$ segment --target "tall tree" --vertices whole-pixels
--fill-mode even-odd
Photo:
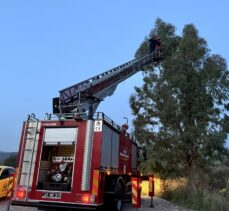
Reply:
[[[194,189],[196,182],[195,174],[198,169],[203,169],[209,161],[216,157],[218,158],[225,152],[225,142],[228,131],[229,119],[228,114],[229,106],[228,102],[229,98],[229,80],[227,67],[225,59],[218,55],[211,55],[205,40],[199,36],[197,29],[191,24],[185,25],[181,36],[175,35],[175,27],[171,24],[163,22],[160,18],[155,21],[155,28],[150,32],[149,37],[158,36],[161,38],[165,50],[164,59],[160,64],[156,66],[152,64],[146,67],[144,74],[144,83],[142,87],[135,88],[135,92],[130,98],[130,102],[133,114],[135,115],[134,124],[136,137],[142,143],[147,144],[149,159],[146,166],[149,171],[154,171],[165,177],[171,176],[184,175],[188,176],[190,182]],[[140,46],[136,53],[136,57],[142,56],[148,52],[147,37]]]

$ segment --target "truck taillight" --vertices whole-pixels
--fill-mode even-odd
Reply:
[[[16,198],[21,200],[25,199],[26,195],[26,189],[19,187],[21,188],[17,188],[16,191]]]
[[[95,201],[95,196],[88,194],[83,194],[81,198],[82,203],[89,204],[96,202]]]

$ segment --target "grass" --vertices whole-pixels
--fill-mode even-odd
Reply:
[[[163,192],[162,197],[175,203],[184,207],[185,207],[198,211],[228,211],[229,209],[229,198],[224,197],[219,194],[215,192],[202,192],[198,191],[194,192],[190,191],[187,187],[180,187],[173,190],[167,190]]]

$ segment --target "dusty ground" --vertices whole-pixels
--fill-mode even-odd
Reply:
[[[138,211],[190,211],[192,210],[182,208],[175,205],[165,200],[158,198],[155,197],[153,200],[153,203],[154,207],[150,209],[151,201],[149,197],[143,197],[141,203],[141,208],[138,209]],[[130,206],[132,205],[124,205],[123,210],[124,211],[128,211],[135,210]]]
[[[158,198],[155,197],[153,201],[154,208],[150,208],[150,199],[149,197],[146,197],[142,198],[142,205],[140,209],[139,207],[138,211],[190,211],[192,210],[185,209],[177,206],[165,200]],[[23,207],[11,206],[10,209],[10,211],[37,211],[37,209],[35,208]],[[7,200],[0,200],[0,211],[6,211],[8,202]],[[133,211],[138,209],[134,209],[133,209],[131,205],[129,204],[124,204],[123,209],[123,211]]]

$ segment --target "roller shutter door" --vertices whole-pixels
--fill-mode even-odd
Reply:
[[[77,132],[78,132],[77,128],[46,128],[45,131],[44,141],[45,145],[58,145],[56,144],[65,145],[70,145],[74,143],[76,143]]]

